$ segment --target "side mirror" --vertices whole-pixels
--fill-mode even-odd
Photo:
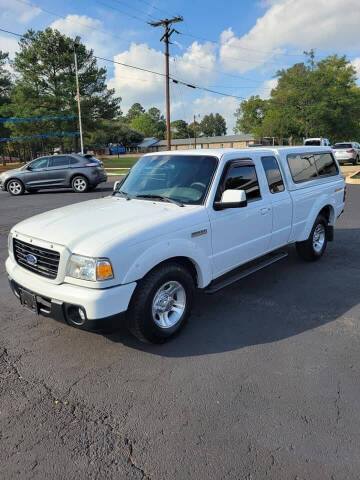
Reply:
[[[221,210],[229,208],[237,208],[246,207],[247,203],[246,192],[243,190],[228,189],[223,192],[220,202],[215,202],[214,206],[215,210]]]
[[[118,189],[118,187],[120,183],[120,181],[117,181],[114,183],[113,190],[115,193]]]

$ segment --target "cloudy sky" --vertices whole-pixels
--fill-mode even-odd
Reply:
[[[147,22],[181,14],[185,21],[174,26],[180,34],[174,34],[171,49],[170,67],[172,76],[182,81],[241,98],[256,94],[266,97],[276,82],[274,76],[277,70],[288,67],[304,59],[303,51],[314,48],[318,59],[333,53],[346,54],[353,63],[360,78],[360,15],[359,0],[227,0],[222,2],[210,0],[75,0],[70,3],[57,0],[0,0],[0,28],[23,34],[28,28],[40,29],[51,26],[73,37],[80,35],[83,41],[96,55],[164,73],[163,45],[159,41],[162,29],[150,27]],[[146,108],[156,105],[164,112],[164,78],[152,74],[135,70],[100,60],[101,65],[106,67],[108,72],[108,83],[122,98],[122,108],[124,112],[137,100]],[[230,135],[234,124],[233,114],[240,100],[230,96],[224,96],[176,84],[171,84],[172,120],[182,118],[190,122],[194,114],[202,116],[211,112],[218,112],[225,116]],[[17,38],[0,31],[0,48],[14,56],[17,48]]]

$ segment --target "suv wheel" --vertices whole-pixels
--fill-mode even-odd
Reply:
[[[72,188],[74,192],[79,193],[83,193],[87,191],[88,189],[89,183],[88,181],[85,177],[81,176],[77,176],[73,178],[72,183]]]
[[[20,180],[14,179],[12,180],[10,180],[7,185],[7,190],[11,195],[18,196],[24,194],[25,189],[23,184]]]
[[[128,312],[128,323],[130,331],[141,341],[147,343],[163,343],[176,334],[184,325],[189,317],[192,305],[195,287],[193,278],[189,272],[182,266],[176,263],[170,263],[159,267],[150,272],[146,277],[139,282],[132,298]]]
[[[319,215],[316,220],[310,234],[309,238],[305,241],[296,243],[296,250],[300,257],[307,261],[315,261],[321,258],[325,251],[327,244],[327,221],[323,215]]]

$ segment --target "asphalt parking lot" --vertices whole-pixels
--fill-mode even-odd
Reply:
[[[81,195],[70,192],[47,192],[15,198],[0,192],[0,442],[1,478],[106,479],[197,479],[352,480],[360,477],[360,329],[360,185],[348,185],[346,211],[337,224],[335,239],[320,262],[309,265],[299,260],[292,249],[288,258],[212,296],[197,294],[195,310],[186,328],[176,339],[163,346],[145,346],[139,343],[120,325],[116,331],[104,334],[85,332],[23,310],[8,288],[4,264],[7,253],[7,234],[12,226],[23,219],[50,209],[111,193],[111,186]]]

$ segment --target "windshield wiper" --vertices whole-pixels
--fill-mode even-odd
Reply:
[[[124,196],[125,196],[126,200],[130,201],[133,197],[128,194],[128,193],[121,190],[119,190],[114,192],[113,191],[113,195],[115,195],[119,193],[120,194]]]
[[[175,200],[169,197],[155,194],[144,194],[140,195],[136,195],[135,198],[155,199],[157,199],[171,203],[173,203],[181,207],[184,207],[184,204],[180,201]]]

